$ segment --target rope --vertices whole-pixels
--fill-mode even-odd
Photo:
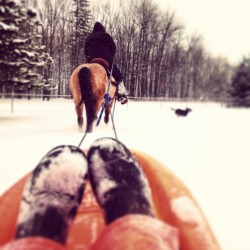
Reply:
[[[111,115],[110,113],[113,128],[116,140],[118,140],[117,134],[114,122],[114,113],[115,109],[116,99],[115,100],[113,111]]]
[[[98,119],[96,125],[97,126],[99,125],[103,112],[106,106],[110,104],[111,100],[112,100],[109,94],[111,82],[112,81],[112,77],[113,67],[114,63],[112,61],[111,73],[110,71],[110,76],[108,84],[108,87],[105,95],[104,96],[104,103],[102,105],[101,111]]]
[[[115,97],[115,101],[113,111],[111,115],[112,115],[113,118],[114,116],[115,108],[117,99]]]
[[[86,131],[82,138],[77,148],[80,148],[81,145],[87,134],[87,133]]]

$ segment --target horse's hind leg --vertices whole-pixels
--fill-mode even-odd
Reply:
[[[96,118],[95,105],[95,103],[93,99],[88,99],[90,100],[86,100],[85,103],[86,112],[87,122],[86,132],[91,133],[93,129],[93,123]]]
[[[83,104],[79,105],[80,104],[76,105],[76,109],[77,119],[78,127],[81,129],[83,126]]]
[[[108,105],[107,105],[105,109],[104,123],[105,121],[106,125],[109,121],[109,116],[111,115],[111,111],[112,103]]]
[[[79,128],[81,129],[83,125],[83,117],[77,117],[77,120]]]

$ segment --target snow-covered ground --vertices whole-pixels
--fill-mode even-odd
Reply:
[[[245,249],[250,249],[249,233],[250,217],[250,159],[249,155],[250,133],[250,109],[228,109],[217,104],[197,103],[149,102],[131,102],[123,106],[117,103],[115,113],[115,125],[117,130],[118,138],[129,147],[148,153],[162,162],[177,174],[189,188],[200,204],[224,250]],[[78,129],[72,100],[55,99],[50,101],[34,100],[14,100],[14,113],[11,113],[11,99],[0,99],[0,195],[25,174],[33,169],[40,160],[51,148],[60,144],[67,144],[78,145],[83,135]],[[82,149],[87,149],[93,140],[100,137],[110,136],[114,137],[111,122],[107,127],[103,122],[95,128],[93,134],[88,134],[82,145]],[[185,118],[177,117],[170,108],[184,108],[188,106],[194,110]]]

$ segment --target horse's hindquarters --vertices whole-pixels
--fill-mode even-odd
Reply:
[[[80,128],[83,124],[83,107],[82,103],[84,103],[86,112],[87,122],[86,131],[91,133],[92,129],[92,125],[95,120],[104,100],[104,95],[107,93],[109,80],[105,68],[99,64],[95,63],[89,64],[83,64],[75,69],[71,76],[70,83],[70,89],[75,103],[78,122]],[[110,84],[109,95],[113,99],[115,95],[116,87]],[[110,112],[111,103],[105,113],[105,122],[109,121],[106,116],[107,113],[111,113]],[[79,120],[81,121],[79,124]]]

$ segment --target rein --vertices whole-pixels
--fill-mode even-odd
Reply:
[[[104,96],[104,103],[102,105],[100,114],[96,124],[96,126],[98,126],[100,122],[103,112],[106,106],[110,104],[111,100],[112,100],[109,94],[111,82],[112,80],[113,65],[113,61],[112,63],[111,72],[110,71],[110,76],[108,84],[108,87],[105,95]]]

